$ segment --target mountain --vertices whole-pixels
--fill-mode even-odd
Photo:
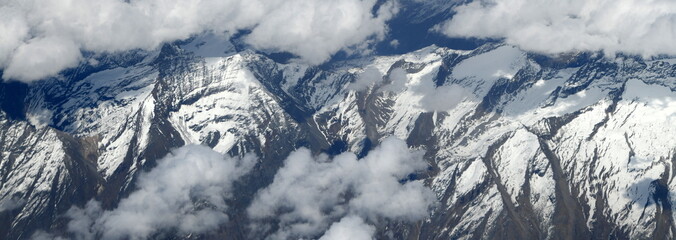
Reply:
[[[217,238],[246,239],[251,237],[246,209],[257,191],[270,184],[285,158],[298,147],[333,156],[350,151],[362,157],[391,135],[404,140],[410,149],[422,150],[429,169],[411,178],[421,180],[434,191],[438,202],[425,220],[414,222],[386,220],[376,223],[376,237],[387,239],[672,239],[676,228],[672,211],[676,149],[676,64],[673,59],[648,60],[622,55],[612,58],[591,52],[550,57],[527,52],[509,45],[488,42],[473,50],[457,50],[433,45],[403,54],[346,59],[317,66],[274,60],[267,54],[242,49],[206,34],[165,46],[154,52],[137,51],[103,55],[58,77],[29,84],[3,82],[0,86],[0,177],[0,236],[5,239],[28,239],[38,230],[68,237],[69,218],[64,214],[75,205],[81,207],[94,198],[106,209],[112,209],[133,192],[139,175],[150,170],[173,149],[189,144],[203,144],[218,152],[237,157],[253,152],[260,158],[252,172],[233,188],[237,198],[228,203],[230,220],[216,231],[200,234],[155,234],[153,238],[188,239]],[[366,80],[364,72],[374,70],[384,74]]]

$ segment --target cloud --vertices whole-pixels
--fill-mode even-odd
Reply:
[[[365,0],[361,1],[353,0],[329,1],[303,0],[287,0],[274,11],[271,11],[253,30],[246,40],[255,47],[265,49],[282,49],[297,54],[309,63],[314,64],[322,63],[336,52],[349,46],[368,44],[368,39],[373,35],[380,41],[384,36],[386,31],[385,22],[391,18],[396,11],[394,2],[390,1],[381,6],[375,18],[371,12],[376,0]]]
[[[215,229],[229,219],[226,214],[227,206],[225,200],[230,197],[231,188],[235,181],[250,171],[255,163],[255,158],[250,155],[240,159],[232,158],[218,153],[204,146],[188,145],[174,151],[162,160],[151,171],[141,174],[137,184],[138,188],[126,198],[121,200],[117,208],[110,210],[103,210],[99,202],[91,201],[83,208],[72,207],[66,214],[71,220],[68,224],[68,232],[73,233],[76,239],[145,239],[160,230],[176,230],[181,234],[200,233]]]
[[[49,75],[53,75],[64,69],[77,66],[82,56],[76,44],[70,40],[58,37],[48,37],[44,38],[34,38],[20,45],[15,50],[13,54],[9,59],[9,63],[4,72],[3,78],[15,79],[23,81],[28,81],[34,79],[39,79]]]
[[[268,224],[269,220],[277,221],[277,230],[267,237],[271,239],[287,239],[319,236],[331,226],[331,231],[325,233],[328,240],[345,233],[346,226],[360,225],[359,229],[359,236],[371,235],[373,229],[353,217],[374,222],[384,218],[405,221],[417,221],[426,217],[430,208],[436,201],[435,195],[419,181],[406,181],[410,175],[425,170],[428,164],[422,159],[422,152],[411,152],[403,141],[393,138],[388,138],[361,160],[354,153],[344,153],[331,159],[325,155],[313,156],[308,149],[300,149],[292,153],[285,161],[284,165],[276,174],[272,184],[258,192],[248,210],[249,216],[255,223],[253,228],[263,231],[274,228]],[[334,223],[342,218],[340,222]]]
[[[20,208],[24,206],[26,202],[25,200],[17,197],[9,197],[11,198],[7,198],[2,201],[0,201],[0,213],[13,210]]]
[[[31,240],[66,240],[65,238],[57,236],[54,235],[43,231],[37,231],[31,236]]]
[[[411,222],[425,219],[437,200],[434,193],[419,180],[413,180],[413,175],[426,170],[428,166],[421,151],[410,151],[404,141],[392,137],[386,139],[365,157],[359,160],[354,153],[345,153],[331,158],[326,155],[313,156],[310,150],[302,148],[290,154],[270,185],[258,191],[247,211],[256,238],[279,239],[301,238],[342,239],[372,239],[376,230],[375,224],[384,219]],[[233,183],[252,170],[256,160],[252,154],[240,159],[222,155],[207,147],[196,145],[187,145],[176,150],[160,161],[154,169],[139,175],[136,190],[119,202],[117,208],[109,210],[102,209],[100,202],[92,200],[83,207],[73,207],[64,214],[70,219],[67,225],[68,238],[76,239],[148,239],[166,233],[186,235],[204,233],[217,229],[228,221],[226,200],[231,197]],[[65,237],[45,232],[36,232],[31,239],[61,239]]]
[[[370,87],[374,84],[379,83],[383,80],[383,76],[377,68],[372,67],[368,67],[361,72],[357,77],[354,82],[353,82],[348,85],[348,89],[356,91],[361,91],[366,89]]]
[[[3,78],[29,82],[57,74],[63,69],[75,66],[82,61],[82,51],[97,53],[115,52],[136,49],[153,49],[165,42],[188,38],[192,35],[208,32],[227,35],[242,30],[251,30],[250,34],[244,38],[247,43],[258,49],[290,52],[299,56],[307,63],[316,64],[326,61],[337,51],[363,47],[364,44],[382,39],[387,31],[386,23],[397,11],[396,3],[390,2],[380,5],[376,14],[372,13],[377,0],[345,0],[327,1],[305,0],[197,0],[193,1],[173,0],[135,0],[131,1],[113,0],[90,1],[86,0],[5,0],[0,6],[0,31],[4,32],[0,38],[0,68],[4,69]]]
[[[439,26],[438,30],[452,37],[503,38],[507,43],[519,46],[522,49],[552,54],[573,51],[595,51],[600,50],[612,55],[619,52],[649,56],[664,54],[676,54],[676,16],[676,2],[669,0],[578,0],[556,1],[528,0],[477,0],[455,8],[456,13],[452,19]]]
[[[373,239],[373,235],[375,232],[375,227],[370,225],[366,224],[362,218],[355,216],[347,216],[342,219],[338,222],[333,224],[319,240],[344,240],[348,239],[353,240],[368,240]]]
[[[447,111],[452,109],[455,107],[469,96],[472,96],[472,93],[463,87],[457,84],[445,85],[436,87],[429,85],[424,85],[419,87],[415,92],[422,94],[422,98],[420,101],[420,106],[427,111]]]
[[[416,95],[421,96],[417,105],[426,111],[447,111],[452,109],[468,97],[473,95],[472,93],[460,85],[455,84],[436,86],[432,78],[424,76],[422,80],[410,82],[407,72],[401,68],[394,68],[388,75],[389,82],[380,88],[381,91],[397,93],[407,90]],[[378,84],[382,84],[383,80],[383,76],[375,67],[368,67],[361,72],[354,82],[350,83],[347,89],[355,91],[361,91]]]
[[[389,80],[389,83],[381,88],[382,91],[393,92],[400,92],[406,90],[406,83],[408,82],[409,78],[408,78],[406,70],[405,70],[401,68],[396,68],[391,71],[390,72],[388,76]]]

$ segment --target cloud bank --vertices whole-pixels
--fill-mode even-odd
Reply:
[[[149,172],[140,175],[137,185],[138,189],[120,202],[117,208],[110,210],[102,210],[99,202],[91,201],[83,208],[72,207],[66,214],[71,220],[68,224],[68,232],[73,233],[76,239],[146,239],[161,230],[176,231],[181,234],[200,233],[215,229],[229,219],[226,214],[227,206],[225,200],[230,197],[231,188],[235,181],[250,171],[256,162],[255,157],[250,155],[241,159],[228,157],[214,151],[207,147],[195,145],[188,145],[174,151]],[[38,233],[34,239],[44,238],[45,233]]]
[[[244,37],[245,42],[258,49],[292,52],[308,63],[317,64],[325,61],[338,51],[362,47],[370,41],[382,39],[387,31],[386,22],[398,11],[393,1],[379,6],[377,12],[372,13],[377,0],[345,0],[327,1],[305,0],[197,0],[193,1],[175,0],[133,0],[129,1],[115,0],[90,1],[86,0],[5,0],[0,3],[0,58],[0,66],[3,70],[3,78],[28,82],[54,75],[67,68],[76,66],[83,60],[82,52],[104,53],[138,49],[153,49],[165,42],[188,38],[192,35],[208,31],[220,34],[231,34],[241,30],[249,30],[250,34]]]
[[[339,237],[346,236],[355,237],[350,239],[370,239],[376,229],[365,221],[376,222],[383,218],[404,221],[416,221],[427,217],[429,208],[437,201],[435,195],[419,181],[406,181],[411,174],[425,170],[427,166],[420,152],[410,152],[404,141],[393,138],[389,138],[359,161],[354,153],[345,153],[330,159],[327,155],[313,156],[308,149],[297,150],[286,159],[284,165],[275,176],[272,184],[258,192],[248,211],[249,217],[258,223],[253,228],[263,232],[277,228],[268,238],[273,239],[317,238],[325,232],[323,239],[345,239]],[[268,224],[271,219],[277,224]]]
[[[426,218],[436,201],[436,195],[419,180],[412,180],[412,175],[427,170],[428,164],[422,159],[423,152],[409,150],[405,142],[392,137],[386,139],[365,157],[359,160],[354,153],[344,153],[331,159],[326,155],[313,156],[309,149],[302,148],[290,154],[283,166],[275,175],[272,183],[255,194],[254,199],[246,211],[250,220],[251,237],[257,239],[282,239],[319,238],[323,240],[344,239],[373,239],[376,229],[374,225],[384,220],[413,222]],[[187,235],[205,233],[215,230],[228,221],[226,200],[232,196],[233,183],[251,171],[257,160],[252,154],[242,158],[234,158],[220,154],[207,147],[196,145],[187,145],[176,150],[162,160],[150,171],[139,175],[137,189],[121,201],[116,209],[104,210],[98,201],[90,201],[83,208],[73,207],[64,215],[70,219],[67,225],[68,238],[76,239],[145,239],[163,237],[167,235]],[[36,240],[64,238],[47,232],[37,232],[31,238]]]
[[[646,57],[664,54],[672,55],[676,53],[676,14],[676,2],[671,0],[575,0],[555,1],[533,0],[477,0],[455,8],[456,13],[452,19],[439,26],[439,30],[451,37],[504,38],[507,43],[519,46],[521,49],[553,54],[574,51],[602,51],[611,55],[619,52],[642,55]]]

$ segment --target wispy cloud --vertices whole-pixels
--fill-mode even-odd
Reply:
[[[20,208],[24,206],[26,202],[25,200],[17,197],[11,197],[1,201],[0,202],[0,213],[2,212],[14,210]]]
[[[426,77],[416,82],[412,83],[408,74],[403,68],[394,68],[385,78],[377,68],[370,66],[362,70],[355,79],[355,81],[349,84],[347,88],[354,91],[362,91],[375,86],[381,85],[380,91],[398,93],[405,91],[409,91],[414,94],[422,96],[418,102],[418,106],[426,111],[447,111],[453,108],[469,96],[472,96],[468,90],[456,84],[436,86],[431,77]],[[386,85],[382,83],[386,77],[389,81]]]

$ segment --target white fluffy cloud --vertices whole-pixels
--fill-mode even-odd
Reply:
[[[676,54],[676,1],[670,0],[569,0],[557,1],[535,0],[477,0],[455,8],[456,13],[452,19],[440,26],[440,30],[447,35],[457,37],[498,38],[504,38],[507,43],[517,45],[523,49],[547,53],[558,53],[572,51],[601,50],[611,55],[620,52],[650,56],[662,54]]]
[[[331,226],[319,240],[368,240],[373,239],[373,235],[375,232],[375,227],[370,225],[366,224],[362,218],[355,216],[347,216],[342,219],[338,222],[331,225]]]
[[[429,208],[437,201],[435,195],[419,181],[404,181],[412,174],[427,169],[427,164],[422,158],[422,152],[410,152],[404,141],[389,137],[362,159],[358,159],[354,153],[345,153],[330,159],[327,155],[313,156],[308,149],[297,150],[287,158],[284,165],[276,174],[272,184],[258,192],[248,211],[250,218],[261,221],[253,228],[265,230],[267,220],[278,221],[278,230],[270,235],[269,239],[286,239],[318,236],[325,232],[325,239],[334,239],[341,236],[348,236],[347,228],[354,230],[355,237],[371,236],[375,228],[365,223],[363,219],[374,222],[382,218],[406,221],[417,221],[427,216]]]
[[[320,63],[326,60],[334,53],[348,46],[354,46],[358,47],[372,36],[382,38],[386,32],[385,21],[390,19],[396,11],[391,1],[380,7],[377,16],[372,16],[371,12],[376,0],[364,0],[360,1],[354,0],[328,1],[314,0],[286,0],[278,7],[267,15],[252,32],[246,40],[255,47],[260,48],[282,49],[297,54],[310,63]]]
[[[3,74],[3,78],[17,79],[22,80],[39,79],[49,75],[55,74],[66,68],[75,67],[79,62],[81,58],[81,54],[77,45],[73,42],[67,39],[56,37],[47,37],[45,38],[37,38],[31,39],[20,45],[15,49]]]
[[[241,159],[227,157],[203,146],[189,145],[178,149],[160,161],[158,165],[149,172],[141,174],[137,183],[138,189],[128,197],[121,200],[117,208],[110,210],[102,210],[99,202],[91,201],[83,208],[72,207],[66,214],[71,220],[68,225],[68,231],[75,235],[76,239],[146,239],[154,233],[161,230],[176,230],[180,233],[199,233],[215,229],[229,219],[225,212],[227,207],[225,201],[230,195],[233,182],[250,171],[255,163],[255,159],[252,155]],[[44,237],[45,233],[39,233],[35,237]]]
[[[371,12],[377,0],[344,0],[328,1],[306,0],[196,0],[192,1],[178,0],[102,0],[98,1],[80,0],[5,0],[0,2],[0,62],[0,68],[4,69],[3,77],[24,81],[33,81],[53,75],[66,68],[74,66],[82,60],[80,51],[99,52],[112,52],[133,49],[152,49],[164,42],[187,38],[192,35],[208,31],[219,33],[227,32],[231,33],[245,29],[251,30],[251,34],[245,37],[246,42],[257,48],[292,52],[308,63],[317,64],[327,60],[333,54],[340,50],[356,47],[373,39],[381,39],[386,31],[386,22],[398,10],[392,2],[384,4],[375,15]]]

